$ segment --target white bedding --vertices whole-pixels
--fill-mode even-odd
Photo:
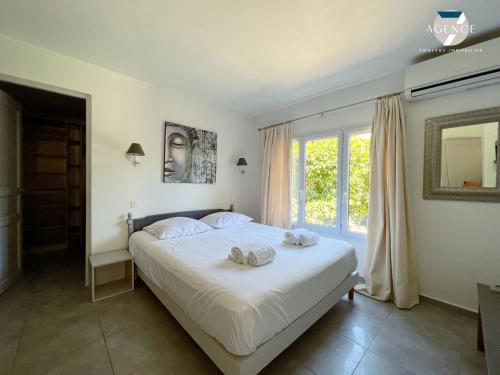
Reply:
[[[230,352],[237,355],[248,355],[254,352],[259,345],[270,339],[326,296],[357,268],[357,259],[352,244],[323,237],[317,245],[305,248],[286,245],[282,242],[284,230],[254,223],[250,223],[234,228],[220,229],[185,238],[160,240],[141,230],[130,236],[129,247],[135,262],[148,277],[182,308],[186,314],[206,332],[217,340]],[[273,246],[277,253],[274,261],[260,268],[237,264],[227,259],[231,247],[242,241],[260,240]]]

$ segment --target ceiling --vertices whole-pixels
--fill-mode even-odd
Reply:
[[[433,35],[426,33],[426,26],[434,21],[437,9],[463,9],[470,23],[475,24],[478,33],[487,33],[499,28],[500,1],[496,0],[461,1],[411,0],[346,1],[330,0],[92,0],[78,1],[56,0],[1,0],[0,5],[0,33],[98,65],[144,81],[151,82],[249,116],[256,116],[305,99],[404,68],[421,55],[419,49],[439,46]]]

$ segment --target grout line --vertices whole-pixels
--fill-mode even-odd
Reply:
[[[386,317],[382,319],[377,319],[381,321],[380,326],[377,330],[373,337],[371,341],[365,345],[366,344],[361,344],[359,343],[354,339],[345,335],[344,333],[338,332],[338,335],[342,336],[342,337],[355,343],[355,344],[364,348],[368,351],[372,343],[375,339],[383,327],[390,316],[394,311],[394,307],[387,315]],[[368,314],[371,312],[367,310],[369,309],[364,309],[359,306],[358,307],[363,313]]]
[[[108,347],[106,338],[104,334],[100,317],[98,317],[99,325],[101,332],[105,345],[106,351],[108,358],[113,374],[115,374],[115,372],[112,360],[111,359]]]
[[[136,326],[136,324],[135,323],[131,323],[130,325],[120,328],[118,330],[108,334],[107,336],[108,338],[116,334],[128,329]],[[104,332],[102,330],[103,334],[104,336]]]
[[[361,363],[366,355],[366,354],[368,351],[368,349],[366,349],[358,363],[356,365],[354,369],[352,370],[351,375],[354,374]]]
[[[389,358],[386,357],[379,353],[375,352],[371,350],[367,350],[368,353],[368,351],[374,355],[388,362],[396,367],[405,371],[408,372],[409,375],[414,375],[416,374],[405,367],[400,364],[396,362],[395,362]]]
[[[386,317],[380,326],[370,342],[367,347],[367,349],[369,349],[374,341],[377,337],[380,332],[390,317],[393,313],[394,311],[394,307],[389,314]]]
[[[9,373],[13,373],[17,357],[18,352],[22,337],[24,333],[25,324],[26,320],[26,316],[23,320],[22,326],[21,328],[21,332],[17,341],[17,343],[15,351],[14,358],[13,358]]]
[[[34,284],[30,282],[29,285],[30,302],[28,311],[26,311],[23,321],[20,334],[18,339],[14,356],[11,366],[10,371],[10,373],[13,373],[17,359],[17,357],[21,341],[24,334],[26,322],[27,318],[34,308],[33,303],[34,288]],[[19,281],[21,280],[24,275],[23,273],[23,275]]]
[[[391,359],[383,355],[372,350],[370,350],[371,345],[374,341],[391,315],[395,312],[395,307],[388,315],[377,332],[374,336],[367,349],[367,353],[369,351],[373,354],[377,356],[402,369],[413,375],[415,374],[400,364],[395,362]]]

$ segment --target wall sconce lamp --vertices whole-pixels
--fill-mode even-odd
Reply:
[[[132,143],[126,153],[128,157],[131,164],[135,167],[140,164],[137,160],[136,161],[137,156],[145,156],[145,154],[140,144],[138,143]]]
[[[245,173],[245,168],[248,164],[245,158],[239,158],[236,165],[238,166],[242,174]]]

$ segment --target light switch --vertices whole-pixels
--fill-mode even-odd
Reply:
[[[137,208],[139,204],[138,205],[138,201],[130,201],[130,208]]]

